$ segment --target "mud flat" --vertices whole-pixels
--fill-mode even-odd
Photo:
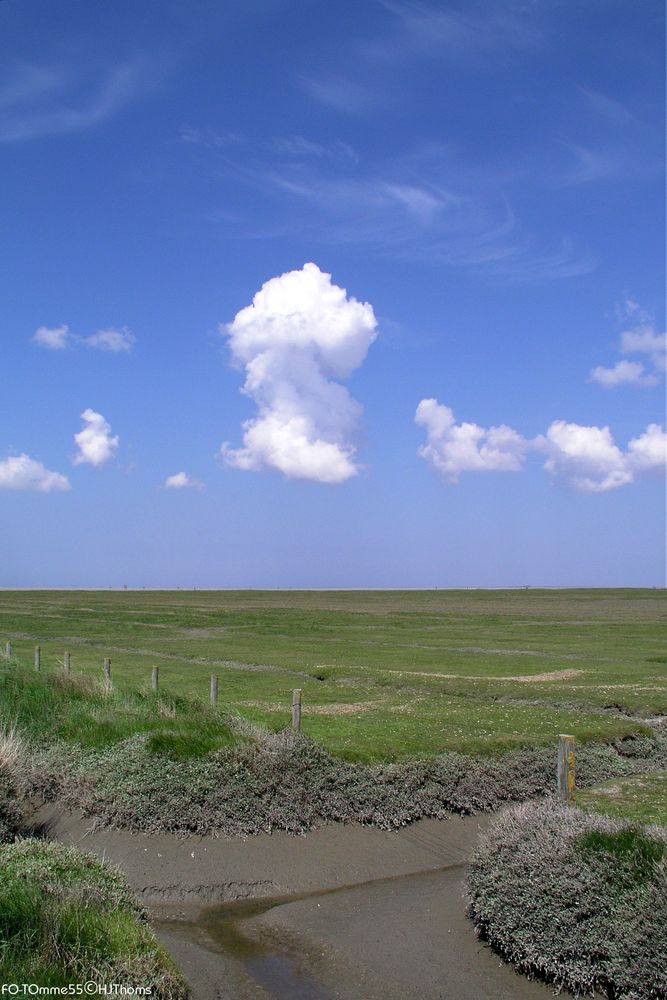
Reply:
[[[552,995],[548,987],[521,979],[477,938],[466,916],[463,884],[466,863],[489,817],[453,817],[444,821],[424,820],[392,833],[361,826],[331,824],[300,837],[278,833],[247,838],[177,837],[170,835],[140,835],[112,829],[91,829],[91,819],[44,805],[33,816],[34,826],[49,837],[94,852],[122,868],[134,889],[149,907],[155,931],[174,956],[192,986],[194,1000],[406,1000],[413,997],[422,1000],[538,1000]]]

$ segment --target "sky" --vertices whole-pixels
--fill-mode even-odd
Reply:
[[[0,5],[0,198],[3,404],[0,425],[0,587],[90,587],[334,588],[341,587],[665,586],[664,10],[659,0],[362,0],[189,0],[58,0],[1,0]]]

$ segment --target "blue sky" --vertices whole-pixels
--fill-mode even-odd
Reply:
[[[392,586],[664,586],[665,436],[663,182],[663,8],[650,0],[438,2],[289,0],[193,1],[4,0],[0,5],[0,122],[4,408],[0,429],[1,581],[4,586],[394,587]]]

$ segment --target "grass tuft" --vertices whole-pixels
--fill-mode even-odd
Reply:
[[[641,827],[630,825],[614,830],[592,828],[586,831],[578,841],[578,846],[584,855],[595,854],[605,857],[610,861],[610,870],[612,874],[629,875],[639,881],[644,881],[653,876],[655,867],[662,861],[666,851],[665,841],[649,835]]]
[[[66,987],[69,983],[91,981],[101,986],[118,981],[130,987],[148,987],[156,1000],[187,1000],[188,988],[171,959],[155,939],[146,921],[145,911],[135,900],[119,870],[108,867],[94,855],[83,854],[72,847],[32,840],[25,840],[0,848],[0,980],[4,982],[29,982],[45,987]]]

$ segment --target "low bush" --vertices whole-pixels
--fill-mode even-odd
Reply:
[[[616,1000],[657,1000],[667,998],[667,829],[660,827],[642,828],[603,816],[595,816],[550,801],[511,807],[499,815],[481,841],[469,869],[470,913],[480,934],[523,973],[544,978],[577,994],[598,992]]]
[[[398,827],[422,817],[443,817],[451,812],[472,813],[550,793],[555,785],[555,748],[526,748],[495,756],[474,757],[449,752],[432,759],[371,766],[340,761],[310,739],[289,730],[276,735],[254,731],[243,723],[236,743],[199,757],[186,756],[173,741],[163,740],[157,747],[155,734],[141,734],[99,751],[62,743],[32,750],[34,789],[47,798],[59,797],[72,806],[80,806],[104,823],[146,832],[251,834],[276,829],[301,832],[327,821],[358,822],[386,828]],[[587,745],[578,750],[579,779],[589,783],[620,774],[629,774],[659,766],[667,755],[667,741],[639,738],[629,757],[625,740],[619,747]]]
[[[162,1000],[185,1000],[189,995],[187,986],[168,955],[156,941],[146,921],[146,914],[134,899],[120,871],[106,866],[96,856],[83,854],[74,848],[33,840],[23,840],[0,848],[0,981],[4,983],[32,983],[45,987],[65,987],[71,983],[93,982],[101,986],[114,983],[135,987],[150,987],[152,997]]]

